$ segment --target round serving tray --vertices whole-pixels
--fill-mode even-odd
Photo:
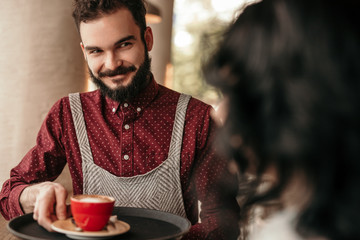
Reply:
[[[118,216],[118,219],[127,223],[130,225],[130,230],[126,233],[110,238],[112,239],[135,240],[151,240],[178,239],[190,230],[191,224],[188,220],[182,217],[169,213],[155,210],[138,208],[119,207],[115,207],[113,214]],[[54,232],[49,232],[37,224],[37,222],[33,219],[32,214],[28,214],[12,219],[8,224],[8,230],[14,235],[23,239],[32,240],[54,240],[71,239],[62,234]]]

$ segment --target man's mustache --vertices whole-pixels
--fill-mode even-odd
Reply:
[[[132,66],[126,67],[120,66],[114,70],[109,70],[102,72],[99,73],[99,76],[100,78],[105,77],[112,77],[118,75],[125,74],[131,72],[135,72],[136,70],[136,68],[133,64]]]

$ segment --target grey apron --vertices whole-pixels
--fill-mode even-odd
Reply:
[[[110,195],[116,199],[115,206],[135,207],[153,209],[169,212],[186,217],[183,200],[180,177],[180,161],[183,131],[187,106],[191,96],[181,94],[177,106],[172,135],[169,149],[168,158],[156,168],[147,173],[130,177],[117,177],[94,163],[86,129],[79,92],[77,93],[69,94],[71,110],[77,137],[82,159],[83,185],[83,194],[93,194]]]

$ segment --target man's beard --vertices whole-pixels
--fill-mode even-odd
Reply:
[[[105,85],[101,79],[103,77],[109,77],[136,71],[136,67],[134,65],[127,67],[120,66],[116,69],[112,71],[107,71],[99,73],[98,79],[92,72],[89,67],[89,73],[91,78],[95,85],[99,88],[103,95],[107,96],[112,99],[118,102],[123,102],[126,100],[130,100],[137,95],[146,86],[149,81],[148,77],[150,76],[151,71],[151,59],[150,59],[147,51],[145,51],[145,58],[143,63],[141,64],[129,85],[125,87],[121,86],[115,89],[112,89]]]

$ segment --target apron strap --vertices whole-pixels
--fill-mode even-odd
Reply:
[[[191,96],[185,94],[181,94],[179,98],[177,106],[176,111],[171,139],[168,156],[180,156],[181,153],[182,139],[184,130],[186,112],[189,100],[190,100]]]
[[[84,118],[83,114],[81,101],[79,93],[71,93],[73,94],[69,94],[69,98],[72,116],[76,133],[77,138],[80,150],[82,161],[82,166],[83,176],[86,176],[88,171],[92,171],[91,170],[86,168],[90,164],[83,164],[89,162],[93,162],[93,158],[89,142]],[[85,190],[85,185],[84,187]],[[85,180],[84,183],[85,184]]]

